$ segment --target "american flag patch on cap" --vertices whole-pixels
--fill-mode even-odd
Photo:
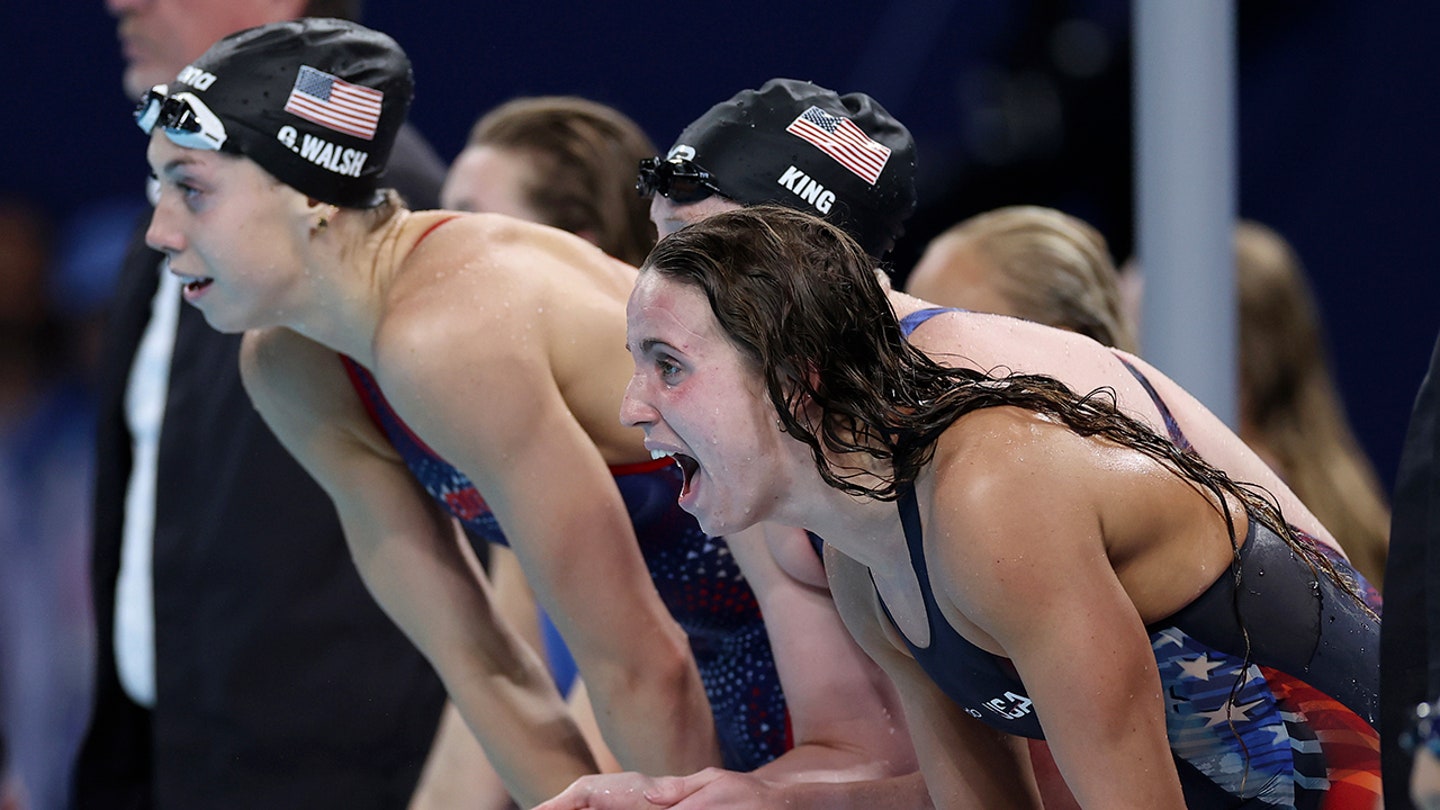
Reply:
[[[873,186],[878,180],[891,154],[891,149],[870,138],[855,124],[846,118],[830,114],[812,105],[787,127],[787,131],[809,142]]]
[[[350,83],[323,71],[306,65],[301,67],[284,109],[292,114],[334,130],[367,140],[373,139],[380,117],[384,95],[381,91]]]

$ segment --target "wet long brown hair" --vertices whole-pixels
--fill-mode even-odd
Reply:
[[[1079,435],[1104,439],[1146,454],[1211,496],[1224,515],[1237,561],[1239,548],[1228,505],[1234,498],[1317,569],[1322,570],[1363,605],[1354,583],[1337,571],[1329,559],[1287,525],[1273,499],[1257,488],[1241,483],[1116,409],[1114,392],[1105,388],[1080,396],[1051,376],[1028,374],[993,376],[971,369],[943,366],[908,343],[874,271],[874,260],[838,228],[803,212],[772,206],[757,206],[714,215],[659,242],[643,269],[702,290],[723,330],[761,377],[786,433],[810,447],[818,472],[828,485],[858,496],[894,501],[932,458],[940,435],[968,412],[990,407],[1014,406],[1055,419]],[[835,459],[868,458],[863,466],[844,466]]]

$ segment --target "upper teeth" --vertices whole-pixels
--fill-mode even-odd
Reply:
[[[672,452],[663,450],[653,449],[650,451],[653,459],[657,460],[663,458],[673,456]]]

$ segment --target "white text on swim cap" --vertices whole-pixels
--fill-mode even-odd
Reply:
[[[277,138],[307,160],[332,172],[353,177],[359,177],[369,155],[364,151],[340,147],[330,142],[307,133],[301,133],[301,142],[297,147],[294,141],[295,133],[293,128],[286,126],[277,134]]]
[[[182,69],[177,78],[178,82],[186,84],[199,90],[208,90],[216,79],[215,75],[198,68],[191,64]]]
[[[835,194],[822,186],[792,164],[778,179],[778,183],[812,205],[822,214],[828,214],[835,199]]]

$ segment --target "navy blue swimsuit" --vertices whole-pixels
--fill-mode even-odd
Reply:
[[[1378,738],[1376,732],[1379,623],[1328,577],[1318,573],[1278,536],[1252,516],[1239,561],[1190,605],[1147,628],[1165,691],[1167,730],[1189,808],[1372,808],[1379,789]],[[1043,739],[1040,720],[1011,662],[974,646],[945,621],[934,598],[923,549],[922,527],[913,487],[905,487],[897,503],[930,631],[930,646],[921,648],[904,639],[917,662],[946,694],[972,716],[1005,733]],[[1177,445],[1190,447],[1171,415],[1137,367],[1124,363],[1152,394]],[[910,315],[906,334],[941,310],[928,310]],[[1331,559],[1343,573],[1362,581],[1348,564],[1332,553]]]

